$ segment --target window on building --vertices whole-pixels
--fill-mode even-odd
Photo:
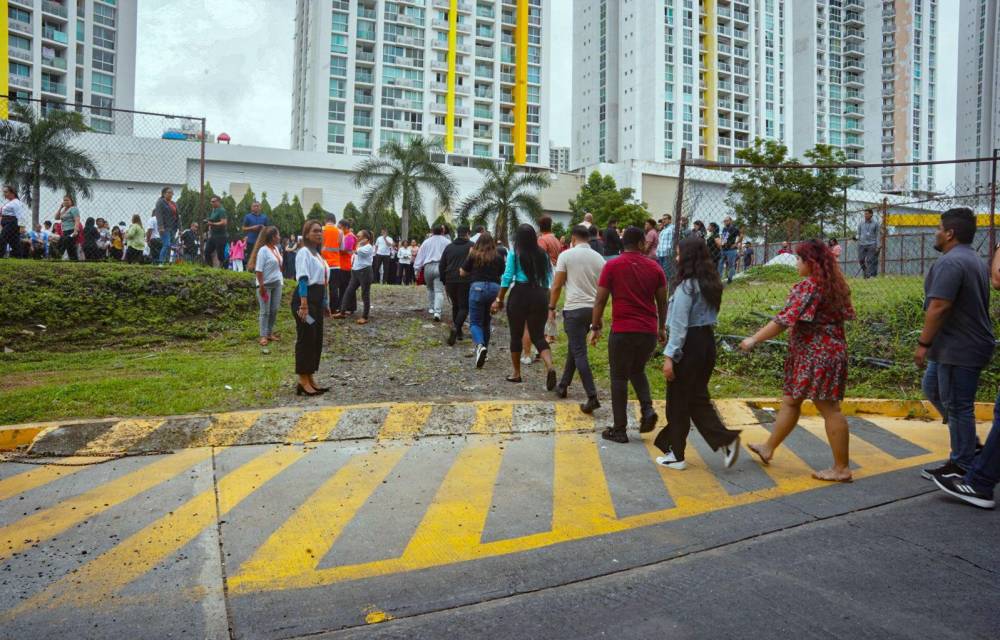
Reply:
[[[92,92],[101,93],[109,95],[113,95],[114,91],[114,76],[96,71],[92,72]]]
[[[107,28],[95,25],[93,28],[93,44],[111,50],[115,49],[115,31]]]
[[[98,49],[92,49],[93,68],[98,70],[110,72],[114,73],[114,63],[115,53]]]
[[[103,25],[109,27],[115,27],[115,8],[99,3],[93,3],[93,17],[95,24]]]

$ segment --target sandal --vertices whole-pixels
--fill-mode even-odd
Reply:
[[[365,318],[360,318],[356,320],[356,324],[361,325],[363,325],[368,324],[369,320]]]
[[[269,339],[265,337],[263,337],[259,339],[259,346],[264,347],[268,346],[269,340]]]
[[[508,376],[504,379],[509,382],[514,383],[522,383],[522,378],[520,377]]]

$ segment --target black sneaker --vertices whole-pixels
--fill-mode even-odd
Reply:
[[[921,477],[928,480],[933,480],[934,476],[949,477],[962,477],[966,474],[962,468],[950,461],[943,465],[936,467],[926,468],[921,471]]]
[[[594,410],[599,409],[601,405],[596,396],[594,397],[590,397],[586,403],[579,405],[581,411],[585,414],[592,414]]]
[[[447,340],[447,344],[450,346],[454,346],[456,342],[458,334],[454,329],[452,329]]]
[[[608,427],[602,431],[601,435],[603,439],[618,443],[628,443],[629,441],[625,428],[620,428]]]
[[[563,399],[567,398],[568,394],[568,389],[558,384],[555,389],[555,393],[558,398]]]
[[[992,492],[988,493],[977,490],[966,482],[961,477],[934,475],[931,479],[941,490],[950,495],[982,509],[995,509],[995,502]]]
[[[640,422],[639,431],[641,433],[649,433],[655,429],[658,421],[658,415],[654,412],[641,418]]]

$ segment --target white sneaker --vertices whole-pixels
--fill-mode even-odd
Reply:
[[[522,365],[528,365],[532,364],[533,361],[531,357],[527,356],[522,356],[524,357],[521,357],[520,361]]]
[[[475,350],[475,367],[478,369],[483,367],[487,359],[487,348],[481,344],[477,344]]]
[[[722,447],[721,450],[724,456],[724,462],[725,468],[731,468],[738,459],[740,447],[740,438],[738,435],[730,444]]]
[[[657,464],[676,470],[682,470],[686,469],[686,462],[683,460],[677,460],[672,450],[665,455],[657,457],[655,461]]]

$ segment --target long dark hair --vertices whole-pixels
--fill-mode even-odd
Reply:
[[[840,313],[845,317],[853,317],[850,289],[830,248],[824,242],[815,239],[798,244],[795,249],[795,254],[810,267],[811,278],[817,282],[825,304],[830,309]]]
[[[692,279],[696,281],[702,295],[711,308],[717,311],[721,308],[723,285],[716,265],[713,261],[706,243],[701,237],[694,236],[683,239],[679,244],[679,256],[677,274],[677,281],[683,284],[687,280]]]
[[[516,230],[514,246],[515,259],[519,261],[520,267],[527,278],[529,286],[543,286],[552,265],[547,253],[538,246],[537,234],[533,226],[529,224],[522,224]]]
[[[247,269],[251,272],[255,270],[257,259],[259,252],[262,248],[273,240],[280,240],[280,232],[278,228],[274,226],[269,226],[260,232],[250,254],[250,258],[247,264]]]
[[[488,265],[496,260],[498,256],[495,240],[489,232],[483,231],[470,251],[469,257],[470,257],[474,266],[480,268]]]

